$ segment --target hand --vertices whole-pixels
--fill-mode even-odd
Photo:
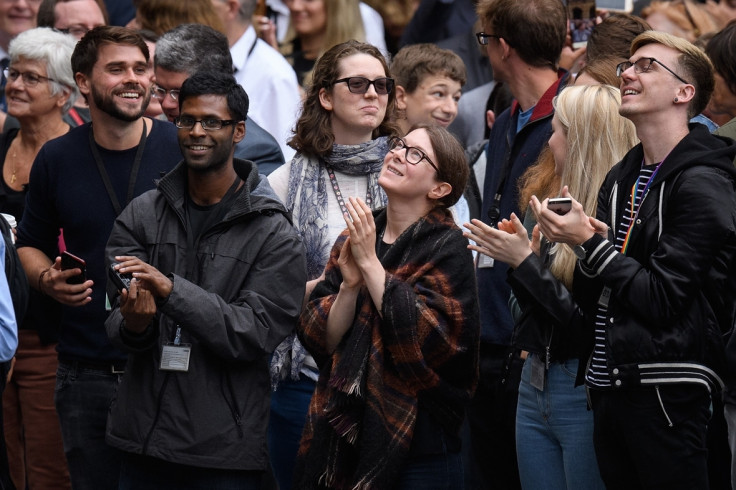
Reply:
[[[595,229],[595,232],[607,240],[609,238],[608,234],[610,227],[605,223],[592,217],[589,217],[590,222],[591,226]]]
[[[495,111],[489,110],[486,113],[486,122],[488,129],[492,129],[493,125],[495,124],[496,116],[494,112]]]
[[[518,267],[532,252],[527,232],[523,225],[516,215],[512,213],[510,220],[504,220],[498,224],[500,229],[495,229],[476,219],[464,225],[470,232],[464,232],[464,236],[473,241],[477,244],[469,244],[468,248],[505,263],[514,268]]]
[[[154,298],[150,291],[142,288],[139,280],[135,278],[130,282],[130,290],[121,290],[120,305],[120,311],[125,321],[125,328],[135,333],[143,333],[150,323],[157,310]]]
[[[350,240],[351,254],[359,268],[363,270],[378,261],[375,250],[376,244],[376,231],[375,224],[371,210],[362,199],[358,198],[350,197],[346,205],[348,209],[348,215],[343,215],[350,234]]]
[[[532,232],[531,248],[536,255],[540,257],[541,245],[541,233],[538,225],[535,225]]]
[[[277,29],[276,25],[272,20],[265,16],[253,16],[253,25],[256,30],[258,36],[278,51],[279,48],[277,38]]]
[[[39,281],[38,285],[39,291],[51,297],[57,301],[68,306],[81,306],[91,302],[92,287],[94,284],[92,280],[87,280],[81,284],[67,284],[66,280],[82,273],[79,268],[61,270],[61,257],[56,257],[55,261],[49,269],[39,277]]]
[[[582,205],[570,196],[567,186],[565,186],[562,193],[562,197],[571,197],[572,201],[571,211],[561,216],[547,208],[549,198],[540,203],[536,196],[531,196],[530,207],[536,216],[540,232],[550,241],[558,243],[565,243],[572,247],[583,243],[592,237],[597,232],[590,221],[590,217],[585,214]]]
[[[338,261],[343,280],[343,285],[351,289],[359,288],[364,282],[363,276],[361,271],[357,265],[352,254],[350,239],[348,236],[341,249]]]
[[[173,288],[173,282],[154,267],[135,257],[129,256],[116,256],[115,260],[119,262],[116,266],[116,270],[123,274],[132,274],[133,278],[138,279],[142,288],[151,292],[155,298],[163,299],[169,296]]]

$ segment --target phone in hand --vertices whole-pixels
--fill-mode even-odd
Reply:
[[[560,197],[558,198],[550,198],[548,202],[548,208],[559,215],[563,215],[568,213],[571,209],[572,203],[572,199],[568,197]]]
[[[86,280],[86,262],[82,259],[66,251],[61,253],[61,266],[62,270],[75,269],[77,268],[81,270],[80,274],[71,277],[66,280],[67,284],[83,284]]]
[[[133,277],[131,274],[123,274],[118,271],[114,268],[116,264],[111,264],[108,270],[108,274],[110,279],[119,291],[124,289],[129,290],[130,288],[130,283]]]

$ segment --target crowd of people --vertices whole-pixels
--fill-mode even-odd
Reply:
[[[632,12],[599,11],[585,46],[574,45],[566,4],[559,0],[0,0],[0,214],[0,395],[0,490],[319,489],[736,489],[736,221],[736,2],[708,0],[635,1]]]

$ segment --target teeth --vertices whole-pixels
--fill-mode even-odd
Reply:
[[[399,172],[399,171],[392,167],[388,167],[388,171],[395,174],[399,176],[403,176],[403,174]]]
[[[624,91],[624,95],[634,95],[638,94],[638,92],[632,89],[628,89]]]
[[[207,149],[207,147],[203,145],[193,145],[189,148],[196,151],[205,150]]]
[[[120,96],[124,98],[138,98],[139,94],[135,92],[124,92],[126,93],[121,93]]]

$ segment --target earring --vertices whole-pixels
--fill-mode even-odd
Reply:
[[[676,96],[673,101],[675,103],[677,103],[679,100]]]

